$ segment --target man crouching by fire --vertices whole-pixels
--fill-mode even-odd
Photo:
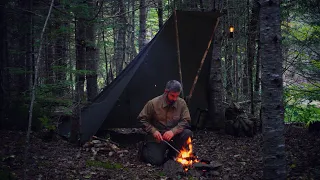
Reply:
[[[179,81],[173,80],[167,81],[167,83],[163,94],[152,99],[147,102],[137,118],[143,125],[144,129],[148,134],[144,143],[139,152],[140,160],[153,165],[161,165],[167,160],[171,158],[175,158],[178,154],[173,148],[169,147],[165,141],[169,142],[174,147],[179,150],[186,146],[187,139],[192,136],[192,132],[189,124],[191,120],[189,110],[185,101],[181,98],[179,96],[182,90],[182,87]]]

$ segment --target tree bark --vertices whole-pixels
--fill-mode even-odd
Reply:
[[[56,95],[63,96],[66,90],[65,85],[66,77],[67,57],[67,51],[66,53],[67,48],[66,33],[64,29],[68,26],[65,22],[64,24],[64,18],[60,16],[55,20],[54,26],[55,32],[56,33],[58,34],[56,38],[55,39],[55,64],[60,67],[55,70],[56,82],[59,86],[59,87],[55,92]],[[60,0],[59,0],[55,2],[55,6],[59,6],[61,5]]]
[[[261,65],[260,54],[260,50],[261,44],[260,46],[260,41],[258,41],[258,47],[256,61],[256,73],[255,78],[256,76],[254,88],[255,93],[259,93],[260,88],[261,72]]]
[[[136,2],[135,0],[131,0],[132,11],[131,18],[131,26],[130,30],[131,28],[130,37],[130,44],[131,48],[130,46],[131,52],[130,57],[130,61],[134,59],[137,55],[137,51],[135,45],[135,2]]]
[[[34,21],[32,13],[31,15],[30,13],[29,18],[30,25],[29,28],[29,59],[28,66],[30,70],[29,71],[35,72],[35,63],[34,40]],[[29,7],[31,13],[33,10],[33,0],[30,0]],[[29,80],[34,80],[34,73],[29,73],[29,76],[33,76],[33,77],[28,77]],[[31,81],[30,81],[29,87],[32,87],[30,86],[34,83]]]
[[[232,72],[233,68],[232,61],[233,63],[233,54],[232,47],[233,45],[232,40],[227,38],[226,41],[225,60],[226,78],[226,100],[229,104],[230,103],[234,100],[233,97],[233,88],[234,84],[233,83],[234,77]],[[225,24],[224,22],[225,29],[229,29],[229,27],[228,27],[231,22],[230,12],[228,10]],[[226,7],[230,7],[230,0],[227,0],[226,3]]]
[[[53,70],[54,60],[54,45],[48,40],[48,36],[45,41],[46,41],[46,54],[45,63],[44,61],[46,79],[45,82],[46,84],[53,85],[54,81],[54,74]],[[52,32],[52,27],[50,24],[48,30]]]
[[[209,120],[207,124],[208,127],[215,129],[220,129],[224,128],[225,110],[223,105],[224,93],[223,81],[222,74],[221,53],[222,48],[221,45],[222,38],[221,35],[221,29],[222,23],[219,22],[219,23],[215,32],[215,35],[212,46],[213,45],[210,75],[210,82],[209,80],[210,87],[210,91],[209,112]]]
[[[244,94],[246,98],[247,99],[248,97],[246,97],[247,96],[248,96],[249,91],[249,86],[248,88],[249,84],[248,86],[249,82],[248,67],[248,60],[249,59],[245,58],[243,60],[243,70],[242,74],[243,74],[242,82],[243,92],[242,90],[243,96]]]
[[[120,16],[116,19],[118,19],[117,22],[114,22],[117,24],[116,31],[117,36],[116,39],[114,56],[114,60],[116,67],[116,76],[118,76],[122,70],[123,68],[123,64],[125,60],[126,39],[126,30],[127,26],[126,23],[125,10],[123,0],[121,0],[117,2],[119,10]]]
[[[145,0],[140,0],[140,6],[139,23],[139,28],[140,26],[139,33],[139,51],[141,51],[145,45],[146,39],[146,26],[147,14],[147,10]]]
[[[85,68],[89,71],[86,76],[87,82],[87,87],[86,85],[87,91],[87,100],[90,102],[96,97],[98,93],[97,78],[97,67],[98,59],[97,48],[96,44],[95,21],[94,20],[92,21],[86,21],[86,64],[87,68]],[[95,5],[95,1],[91,0],[88,3],[89,18],[93,20]]]
[[[258,32],[257,30],[258,25],[259,11],[258,5],[256,1],[253,1],[252,9],[250,19],[248,30],[247,52],[248,62],[248,96],[250,97],[251,103],[251,114],[254,114],[254,95],[253,90],[254,92],[253,85],[253,75],[254,63],[254,59],[256,52],[256,40]]]
[[[105,86],[109,85],[110,82],[109,77],[109,63],[107,55],[106,43],[105,34],[105,21],[103,21],[102,24],[102,39],[104,51],[105,65],[106,63],[105,70],[106,68],[106,73]],[[104,8],[102,8],[101,16],[103,19],[104,15]]]
[[[281,39],[281,29],[280,22],[281,24],[280,11],[280,0],[260,0],[261,9],[260,10],[260,31],[261,51],[262,73],[262,111],[263,133],[263,179],[269,180],[280,179],[286,179],[286,163],[284,134],[284,117],[283,94],[282,64]]]
[[[85,32],[85,24],[84,20],[79,18],[77,22],[76,29],[77,27],[76,42],[76,70],[85,70],[85,54],[86,50],[85,37],[86,39]],[[84,85],[85,77],[84,73],[77,73],[76,84],[76,90],[79,94],[78,98],[76,99],[77,101],[83,98],[84,96]]]
[[[232,50],[230,50],[231,45],[230,41],[227,40],[226,45],[227,52],[225,57],[226,61],[226,66],[225,64],[226,72],[226,90],[227,94],[226,96],[226,100],[229,104],[232,100],[233,102],[233,88],[232,90],[233,85],[232,78],[233,80],[232,67],[233,69],[232,62]]]
[[[4,127],[5,120],[6,114],[7,101],[5,97],[7,97],[6,94],[7,96],[6,90],[7,92],[8,83],[9,83],[6,77],[7,75],[7,71],[6,69],[8,64],[7,63],[8,59],[7,52],[8,54],[7,41],[7,31],[6,12],[6,6],[7,2],[6,0],[0,2],[0,55],[1,59],[0,66],[0,103],[1,101],[0,108],[0,127]]]
[[[238,69],[239,71],[238,63],[239,59],[238,58],[238,41],[234,43],[234,47],[233,51],[234,57],[234,97],[235,101],[238,101],[239,99],[239,73]]]
[[[16,67],[22,72],[16,74],[17,79],[16,80],[16,84],[18,88],[18,92],[21,93],[25,92],[25,91],[29,90],[30,85],[29,84],[30,74],[31,76],[30,70],[32,69],[28,69],[28,62],[30,62],[30,58],[29,53],[31,53],[32,52],[28,52],[30,48],[28,47],[32,44],[28,41],[30,40],[30,36],[29,32],[31,25],[29,19],[29,15],[25,14],[26,13],[21,13],[19,20],[20,20],[18,27],[19,29],[19,57],[15,63]],[[29,9],[30,4],[30,0],[20,0],[19,3],[19,7],[22,9]]]
[[[80,117],[80,107],[82,99],[84,99],[84,88],[85,76],[83,72],[79,72],[76,74],[75,87],[76,90],[75,95],[75,106],[73,114],[73,118],[71,124],[70,142],[75,143],[79,142],[78,141],[80,128],[81,124]],[[79,12],[77,12],[77,17],[79,17],[76,21],[76,37],[75,35],[76,41],[76,70],[81,71],[85,70],[85,54],[86,46],[85,42],[86,38],[85,31],[85,24],[84,20]]]
[[[162,0],[158,0],[158,20],[159,28],[160,30],[163,25],[163,4]]]

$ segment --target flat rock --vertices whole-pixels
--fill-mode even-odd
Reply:
[[[200,163],[194,163],[193,166],[195,169],[208,170],[215,170],[222,166],[222,164],[217,162],[213,162],[209,164],[207,164],[199,162]]]
[[[182,173],[184,173],[183,166],[179,163],[173,160],[168,160],[165,164],[164,162],[163,168],[164,172],[166,175],[166,176],[170,177],[174,178],[172,177],[178,177],[176,176]]]

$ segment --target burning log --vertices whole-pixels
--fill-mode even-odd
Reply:
[[[184,148],[181,150],[179,154],[175,160],[181,164],[185,172],[189,170],[191,168],[199,169],[200,170],[207,171],[215,168],[214,166],[210,165],[210,161],[206,160],[201,160],[193,153],[193,149],[192,142],[191,138],[188,138],[187,143],[188,149]]]
[[[175,150],[179,152],[178,156],[175,158],[175,162],[178,163],[180,168],[182,167],[184,173],[186,173],[190,170],[195,171],[197,171],[197,174],[205,173],[210,171],[215,170],[222,165],[218,163],[215,163],[211,164],[210,161],[206,160],[200,160],[195,154],[193,151],[192,141],[190,137],[187,139],[186,146],[186,147],[179,151],[170,145],[169,146],[173,148]],[[174,166],[173,162],[172,162],[168,165],[166,165],[170,167]],[[168,168],[171,169],[173,168]]]
[[[177,150],[173,147],[175,150],[179,152],[178,156],[173,160],[170,160],[165,163],[164,168],[165,171],[167,175],[175,177],[175,175],[180,175],[184,176],[192,174],[192,175],[197,177],[204,176],[204,177],[213,175],[218,173],[219,174],[220,173],[214,170],[218,169],[222,165],[218,163],[212,163],[208,160],[199,159],[195,154],[193,151],[193,148],[191,138],[188,138],[187,142],[186,143],[186,147],[181,150]]]
[[[189,137],[186,143],[187,143],[188,149],[184,148],[183,147],[179,154],[175,160],[183,165],[184,170],[186,171],[191,167],[193,163],[199,162],[198,157],[194,155],[193,150],[191,138]]]
[[[209,178],[214,176],[218,173],[219,174],[218,170],[220,166],[223,166],[221,164],[208,161],[209,160],[201,160],[198,162],[194,163],[190,166],[184,166],[180,163],[176,161],[172,160],[168,160],[165,164],[164,167],[164,171],[167,177],[175,178],[178,175],[184,177],[190,177],[190,175],[193,177],[199,177],[197,178],[204,177],[209,177]]]

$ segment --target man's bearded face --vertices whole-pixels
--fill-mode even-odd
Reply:
[[[167,100],[170,105],[172,105],[178,98],[180,94],[180,92],[167,92]]]

